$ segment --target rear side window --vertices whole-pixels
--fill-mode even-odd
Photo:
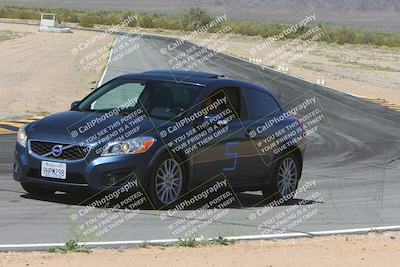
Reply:
[[[246,89],[245,94],[246,98],[249,109],[249,118],[253,119],[260,118],[268,116],[276,116],[281,114],[282,112],[280,107],[274,98],[268,93],[257,90],[251,89]]]
[[[245,115],[242,104],[241,97],[240,88],[233,88],[235,87],[229,88],[222,88],[218,89],[211,94],[204,100],[202,104],[202,109],[214,103],[219,99],[227,98],[226,104],[220,104],[216,110],[212,110],[208,113],[215,115],[225,110],[230,110],[236,119],[241,118],[243,119]]]

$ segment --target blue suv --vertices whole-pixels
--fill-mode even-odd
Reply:
[[[160,207],[173,203],[186,192],[216,175],[223,173],[234,189],[239,191],[262,190],[265,197],[279,198],[291,195],[296,189],[301,176],[305,142],[303,125],[299,120],[286,112],[270,90],[256,84],[226,78],[220,75],[200,72],[176,71],[151,71],[142,73],[123,75],[106,83],[81,100],[73,103],[69,111],[53,114],[19,129],[15,151],[14,179],[20,182],[23,188],[32,195],[45,196],[57,192],[109,192],[133,183],[145,190],[155,207]],[[296,129],[282,139],[285,129]]]

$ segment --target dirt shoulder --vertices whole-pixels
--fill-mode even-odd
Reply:
[[[0,31],[14,32],[17,37],[12,39],[0,42],[0,119],[50,113],[67,110],[72,102],[80,99],[89,93],[91,88],[95,87],[96,83],[100,78],[102,70],[95,67],[88,67],[89,60],[84,59],[91,53],[100,51],[105,56],[97,57],[99,61],[97,65],[105,64],[110,50],[103,48],[113,41],[112,35],[97,41],[78,55],[73,55],[71,51],[97,34],[93,32],[75,30],[71,33],[57,33],[39,32],[39,27],[32,25],[23,25],[4,23],[0,23]]]
[[[384,233],[372,233],[365,235],[353,235],[295,239],[272,241],[261,241],[239,242],[228,246],[218,245],[202,246],[193,248],[187,247],[153,247],[130,249],[95,249],[90,254],[82,253],[59,254],[40,252],[18,253],[11,252],[7,253],[0,253],[0,266],[14,267],[19,266],[94,266],[98,267],[119,266],[219,266],[342,266],[397,266],[400,261],[400,232],[386,232]]]

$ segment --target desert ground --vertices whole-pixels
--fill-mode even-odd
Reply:
[[[14,252],[0,253],[0,267],[35,266],[53,266],[57,267],[72,266],[94,266],[98,267],[115,266],[212,266],[322,266],[398,266],[400,259],[400,234],[395,232],[387,232],[383,233],[370,233],[366,235],[354,235],[279,240],[238,242],[229,246],[219,245],[211,245],[195,247],[182,247],[174,246],[166,247],[152,246],[144,248],[96,249],[89,253],[71,253],[65,254],[42,252],[34,252],[18,253]]]
[[[94,36],[96,33],[76,30],[72,33],[59,33],[39,32],[39,27],[32,25],[21,25],[5,23],[0,23],[0,111],[0,119],[20,117],[34,115],[44,115],[50,113],[67,110],[72,102],[80,99],[89,93],[91,88],[95,87],[102,73],[102,69],[87,66],[88,61],[84,59],[91,53],[99,51],[105,55],[99,58],[99,65],[104,64],[110,51],[103,48],[112,43],[113,37],[109,36],[96,42],[91,46],[77,55],[73,55],[71,51]]]

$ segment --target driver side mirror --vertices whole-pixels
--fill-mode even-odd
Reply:
[[[80,101],[75,101],[71,103],[70,110],[73,111],[71,110],[76,110],[76,109],[80,103]]]

